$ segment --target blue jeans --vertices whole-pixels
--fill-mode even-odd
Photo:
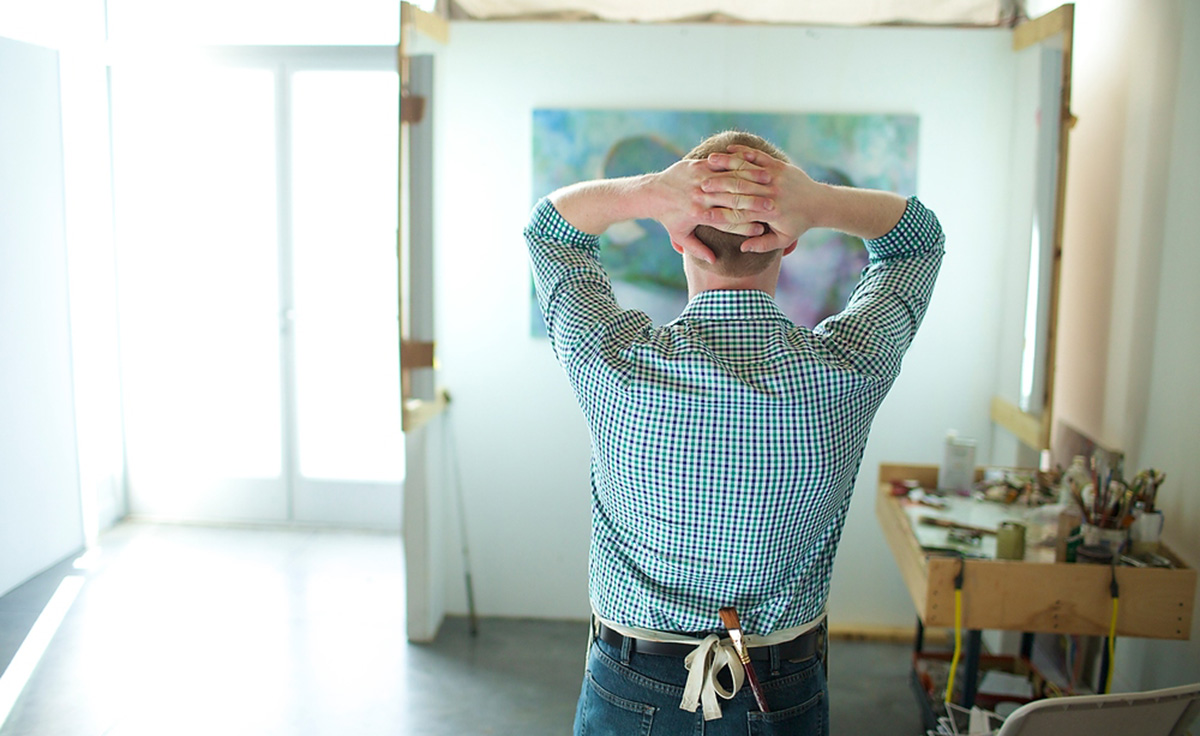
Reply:
[[[769,713],[760,713],[748,683],[730,700],[721,699],[722,718],[705,722],[700,708],[694,713],[679,708],[687,675],[682,658],[632,653],[628,645],[618,649],[598,639],[592,642],[574,726],[574,736],[658,736],[734,734],[756,736],[790,735],[803,736],[829,736],[828,700],[824,669],[818,657],[799,662],[771,660],[754,663],[770,709]]]

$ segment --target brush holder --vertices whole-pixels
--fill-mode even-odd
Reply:
[[[1081,526],[1083,545],[1103,547],[1109,550],[1115,558],[1119,557],[1128,540],[1128,531],[1123,528],[1106,528],[1086,523]]]

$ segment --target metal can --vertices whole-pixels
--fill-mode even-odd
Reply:
[[[1025,556],[1025,536],[1026,528],[1022,523],[1011,521],[1001,522],[997,534],[997,545],[996,558],[1007,560],[1023,560]]]

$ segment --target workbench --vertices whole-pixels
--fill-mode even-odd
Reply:
[[[984,528],[1001,517],[1018,513],[999,504],[960,498],[945,510],[918,507],[904,496],[893,495],[893,481],[914,481],[925,489],[937,488],[937,465],[881,464],[876,514],[917,612],[916,657],[922,653],[925,627],[955,627],[955,579],[962,572],[961,630],[965,633],[963,688],[960,705],[972,707],[977,693],[983,630],[1022,631],[1021,657],[1028,667],[1034,632],[1108,637],[1113,607],[1110,588],[1114,575],[1120,591],[1116,631],[1119,638],[1125,636],[1187,640],[1190,634],[1197,574],[1164,547],[1159,553],[1175,563],[1173,569],[1055,563],[1053,550],[1029,550],[1024,561],[967,558],[927,550],[936,546],[918,521],[926,515]],[[987,555],[990,548],[985,543],[978,552]],[[994,556],[994,540],[989,552]]]

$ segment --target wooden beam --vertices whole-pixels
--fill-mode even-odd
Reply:
[[[396,238],[397,270],[397,306],[401,361],[406,351],[404,347],[410,333],[410,317],[408,309],[408,299],[406,231],[408,225],[406,221],[407,171],[406,152],[408,147],[407,124],[401,119],[398,129],[397,190],[397,215]],[[397,103],[402,106],[403,97],[407,92],[409,81],[409,69],[407,49],[407,34],[404,22],[404,9],[407,3],[401,2],[401,20],[397,50],[397,71],[399,78],[401,99]],[[406,424],[407,404],[411,395],[411,371],[405,369],[402,362],[401,371],[401,397],[402,425]]]
[[[905,464],[881,463],[879,474],[879,480],[881,484],[889,484],[893,481],[915,480],[924,488],[932,489],[937,487],[937,479],[939,466],[935,464]]]
[[[436,397],[432,400],[409,399],[404,402],[402,417],[402,431],[406,433],[417,430],[442,413],[447,407],[449,403],[448,394],[444,391],[439,391]]]
[[[1052,237],[1053,255],[1050,278],[1050,291],[1048,301],[1047,348],[1041,424],[1041,438],[1043,448],[1049,448],[1053,430],[1055,386],[1057,363],[1058,310],[1060,298],[1062,257],[1064,244],[1065,212],[1070,133],[1077,121],[1071,110],[1073,27],[1073,5],[1066,5],[1059,9],[1064,10],[1060,31],[1063,37],[1060,101],[1059,147],[1056,177],[1056,194],[1054,227]]]
[[[445,44],[449,42],[449,23],[440,16],[423,10],[407,2],[401,2],[401,28],[403,32],[406,28],[410,28],[437,42]]]
[[[857,641],[913,644],[915,631],[913,627],[881,626],[850,624],[842,625],[831,622],[829,626],[829,639],[845,641]],[[942,628],[926,629],[924,636],[926,644],[944,645],[952,642],[951,634]]]
[[[962,624],[964,629],[992,629],[1107,636],[1112,613],[1110,587],[1111,565],[1098,565],[966,560],[964,572]],[[1115,571],[1120,593],[1117,624],[1117,635],[1186,640],[1190,637],[1196,570],[1117,567]],[[948,557],[929,557],[924,621],[929,626],[954,626],[954,581],[961,561]]]
[[[402,91],[400,102],[400,119],[403,124],[415,124],[419,123],[423,120],[426,104],[426,99],[422,96],[412,95]]]
[[[876,514],[885,538],[892,552],[906,586],[913,600],[915,609],[922,618],[927,594],[926,554],[917,541],[907,517],[891,496],[889,481],[896,478],[886,477],[881,466],[881,480],[876,501]],[[912,475],[904,475],[902,479],[909,479]],[[936,466],[933,467],[936,479]]]
[[[410,285],[408,279],[408,208],[407,191],[409,172],[409,126],[423,120],[426,103],[424,98],[411,95],[409,90],[410,76],[409,52],[411,44],[410,33],[416,31],[438,42],[447,43],[449,38],[449,23],[442,17],[425,11],[407,2],[401,2],[399,42],[397,48],[397,72],[400,78],[401,97],[399,101],[400,124],[399,129],[397,252],[398,311],[401,341],[401,399],[404,430],[408,431],[411,425],[419,426],[444,408],[444,401],[436,400],[431,402],[412,398],[411,370],[435,367],[434,342],[409,339],[411,324]]]
[[[1013,51],[1019,51],[1063,33],[1065,29],[1067,32],[1063,37],[1065,42],[1069,43],[1071,35],[1070,31],[1073,27],[1074,4],[1067,3],[1037,18],[1027,20],[1019,24],[1014,28],[1013,37]]]
[[[1031,448],[1039,451],[1049,448],[1049,434],[1048,429],[1041,416],[1036,416],[1023,411],[1008,400],[998,396],[994,396],[991,402],[990,416],[993,422],[1013,433],[1022,443]],[[1048,406],[1043,414],[1049,415]]]
[[[401,339],[401,369],[409,370],[435,367],[436,360],[435,351],[435,343],[431,341],[421,341]]]

